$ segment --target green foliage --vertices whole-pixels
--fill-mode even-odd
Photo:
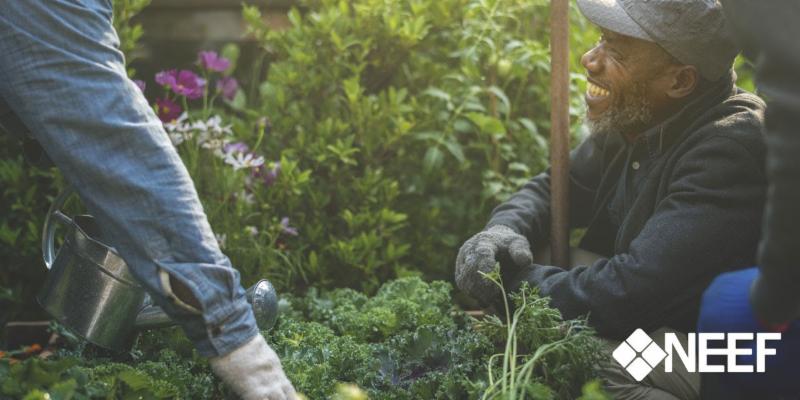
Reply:
[[[289,12],[290,29],[272,31],[264,24],[257,8],[245,6],[244,16],[270,63],[265,78],[246,106],[269,119],[273,130],[264,139],[264,151],[296,163],[298,169],[311,172],[306,186],[292,192],[288,187],[264,192],[262,209],[276,215],[289,215],[301,231],[301,236],[291,242],[284,253],[301,272],[288,287],[302,287],[313,281],[316,286],[346,286],[370,292],[388,278],[423,272],[427,277],[449,278],[453,257],[462,239],[482,226],[491,207],[547,164],[549,52],[546,41],[548,1],[422,0],[391,2],[368,0],[347,1],[301,1],[304,12],[295,9]],[[284,260],[261,258],[257,270],[272,269],[275,279],[282,279]],[[233,257],[252,280],[247,253],[230,249]],[[572,118],[577,125],[582,107],[577,95]],[[578,79],[571,85],[574,93],[581,89]],[[586,24],[576,19],[577,27]]]
[[[56,174],[55,170],[34,167],[24,161],[21,142],[5,135],[0,135],[0,206],[5,212],[0,215],[0,260],[4,260],[0,269],[0,327],[9,320],[22,316],[32,318],[37,316],[36,311],[26,315],[21,315],[24,310],[33,309],[34,297],[44,277],[45,269],[41,260],[41,231],[46,213],[50,202],[57,192],[55,181]]]
[[[385,399],[476,399],[485,393],[487,398],[574,398],[581,394],[581,385],[594,377],[592,361],[597,358],[598,349],[583,321],[562,321],[558,312],[548,307],[546,301],[527,289],[511,298],[518,308],[511,328],[496,318],[476,321],[453,307],[450,284],[442,282],[427,283],[414,276],[385,283],[372,298],[346,288],[287,299],[290,305],[273,331],[263,333],[281,358],[284,369],[296,388],[311,399]],[[89,399],[111,398],[184,399],[215,399],[229,397],[230,393],[211,375],[207,362],[199,357],[179,330],[171,329],[144,334],[126,363],[100,358],[78,357],[75,352],[64,352],[47,361],[34,358],[12,363],[0,356],[0,395],[18,398]],[[511,344],[518,344],[516,354],[522,364],[535,359],[536,367],[522,370],[515,381],[527,396],[510,397],[493,392],[497,376],[493,372],[499,356]],[[585,399],[602,399],[602,391],[593,383],[583,389]],[[505,335],[513,328],[514,336]]]
[[[593,367],[603,361],[599,343],[584,320],[563,321],[559,312],[548,306],[549,299],[538,297],[535,290],[524,285],[518,292],[509,295],[511,302],[505,302],[506,324],[494,315],[480,322],[478,328],[497,343],[505,342],[504,353],[493,356],[489,361],[489,385],[481,399],[501,399],[505,400],[575,398],[582,388],[575,384],[587,382],[593,377]],[[494,281],[502,288],[500,280]]]
[[[278,326],[272,340],[290,378],[300,390],[311,398],[326,398],[334,391],[338,382],[352,382],[368,392],[372,398],[397,399],[426,398],[455,399],[473,397],[480,385],[472,382],[482,372],[484,360],[492,346],[485,337],[469,328],[467,317],[453,308],[449,284],[442,282],[426,283],[418,278],[405,278],[385,284],[373,298],[348,289],[338,289],[322,295],[315,293],[303,298],[291,298],[292,312]]]
[[[492,384],[493,376],[486,377],[486,367],[496,364],[495,352],[506,347],[508,327],[496,317],[477,322],[453,307],[449,285],[442,282],[425,283],[418,278],[404,278],[386,284],[371,298],[348,289],[337,289],[322,295],[314,293],[306,297],[290,299],[292,309],[278,326],[271,340],[284,363],[288,374],[297,387],[311,398],[325,398],[334,392],[337,382],[354,382],[374,399],[452,399],[479,398]],[[517,354],[523,359],[537,359],[536,367],[518,380],[525,389],[537,388],[541,393],[557,394],[561,398],[574,398],[581,393],[581,385],[593,377],[593,366],[599,355],[599,347],[584,321],[562,321],[558,312],[547,305],[548,301],[526,289],[512,298],[518,308],[519,320],[513,329],[520,342]],[[489,396],[488,398],[512,398],[501,396]]]
[[[120,43],[119,49],[126,55],[126,65],[130,63],[137,58],[138,43],[144,33],[141,24],[136,23],[132,23],[131,19],[141,12],[144,8],[150,4],[151,0],[113,0],[113,7],[114,11],[113,20],[114,24]],[[135,75],[135,70],[129,67],[128,75],[132,77]]]
[[[206,363],[191,357],[181,357],[171,350],[161,350],[135,359],[131,364],[125,364],[101,358],[95,359],[72,356],[57,357],[53,360],[44,360],[33,358],[13,363],[6,359],[0,361],[0,395],[15,398],[40,398],[35,396],[47,394],[50,399],[172,399],[216,399],[227,393],[213,377]]]

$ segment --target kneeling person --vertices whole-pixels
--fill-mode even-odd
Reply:
[[[460,288],[486,304],[499,300],[499,290],[478,273],[491,271],[496,261],[508,257],[509,265],[503,267],[504,282],[513,290],[525,281],[538,288],[567,319],[587,315],[590,323],[602,337],[622,341],[636,329],[685,332],[693,330],[701,294],[713,277],[732,268],[754,265],[765,193],[764,144],[761,132],[764,104],[758,97],[736,88],[732,64],[737,53],[718,2],[675,0],[648,2],[629,0],[577,0],[583,14],[602,29],[602,39],[580,59],[587,72],[587,119],[592,134],[571,153],[570,202],[571,228],[587,228],[579,247],[599,255],[594,261],[568,270],[538,262],[541,254],[531,254],[531,245],[545,247],[550,223],[549,172],[538,175],[493,212],[485,230],[472,237],[461,247],[456,264],[456,282]],[[608,373],[607,388],[616,398],[698,398],[699,377],[676,374],[661,374],[659,383],[650,377],[639,383],[624,374]]]

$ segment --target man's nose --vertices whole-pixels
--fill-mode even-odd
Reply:
[[[590,75],[596,74],[602,72],[602,50],[597,46],[588,51],[582,55],[581,59],[581,63]]]

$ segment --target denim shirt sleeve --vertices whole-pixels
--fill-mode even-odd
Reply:
[[[258,333],[252,309],[246,301],[239,274],[219,248],[189,174],[158,119],[141,92],[127,76],[124,59],[111,20],[113,11],[108,0],[3,1],[0,20],[0,95],[20,118],[81,197],[88,209],[101,225],[105,236],[118,251],[139,282],[168,314],[182,326],[203,356],[224,355],[241,346]],[[191,292],[199,303],[201,315],[189,312],[176,304],[160,278],[165,271]]]

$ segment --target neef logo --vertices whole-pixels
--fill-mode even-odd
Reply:
[[[665,346],[667,354],[665,362],[665,372],[672,372],[673,354],[677,354],[681,361],[685,366],[688,372],[715,373],[742,373],[765,372],[765,365],[766,357],[777,354],[775,348],[767,347],[767,341],[780,341],[781,333],[770,332],[753,334],[754,333],[688,333],[688,349],[684,349],[676,335],[672,333],[665,333]],[[755,356],[756,363],[755,370],[753,365],[737,363],[737,356]],[[709,356],[725,356],[727,362],[723,365],[712,365],[708,364]],[[709,342],[718,342],[727,341],[726,346],[709,346]],[[751,346],[740,344],[755,340],[755,355]]]

